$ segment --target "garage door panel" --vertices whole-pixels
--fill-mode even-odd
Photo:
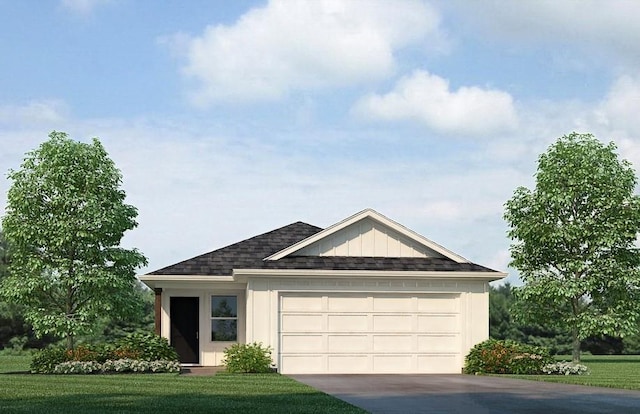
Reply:
[[[388,297],[383,296],[379,297],[373,297],[373,311],[388,312],[392,312],[413,311],[413,301],[411,297]]]
[[[449,352],[457,350],[460,348],[460,342],[459,335],[452,334],[450,335],[422,335],[418,336],[418,352]]]
[[[328,315],[328,331],[335,332],[360,332],[368,330],[368,319],[367,315],[331,314]]]
[[[421,332],[459,332],[459,322],[458,324],[459,316],[456,314],[450,314],[446,315],[418,315],[418,330]]]
[[[411,315],[373,315],[373,328],[374,332],[405,332],[413,330],[413,319]]]
[[[281,311],[322,311],[322,297],[306,295],[302,296],[282,296],[281,301]]]
[[[357,352],[366,352],[370,351],[370,338],[366,335],[334,335],[328,334],[328,341],[327,352],[332,353]]]
[[[370,370],[369,357],[365,355],[328,355],[327,358],[328,373],[358,373],[367,372]]]
[[[412,335],[373,335],[373,352],[410,352],[414,350],[414,341]]]
[[[409,355],[373,355],[373,366],[374,372],[381,373],[399,373],[412,372],[414,369],[413,356]]]
[[[326,369],[325,358],[320,355],[282,355],[281,362],[283,372],[294,374],[301,373],[325,373]]]
[[[435,313],[439,312],[444,313],[451,312],[455,313],[459,312],[459,297],[453,297],[450,295],[430,295],[428,296],[423,296],[417,297],[417,310],[420,312],[431,312]]]
[[[284,332],[321,332],[325,330],[323,326],[323,316],[320,314],[284,314],[281,319],[281,330]]]
[[[452,354],[447,355],[419,355],[417,359],[419,372],[426,373],[461,373],[457,363],[458,359],[458,355]]]
[[[311,335],[307,334],[303,335],[299,335],[283,334],[281,340],[282,348],[290,352],[323,352],[325,348],[324,337],[323,335]]]
[[[327,304],[328,308],[327,310],[331,312],[334,311],[341,312],[341,311],[364,312],[369,311],[369,301],[367,297],[341,296],[334,297],[328,297]]]

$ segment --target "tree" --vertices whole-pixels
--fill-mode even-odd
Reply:
[[[13,182],[8,194],[6,213],[2,222],[3,231],[12,249],[10,272],[2,282],[0,293],[7,301],[23,304],[26,318],[32,325],[37,336],[48,334],[66,338],[67,349],[73,349],[75,336],[91,331],[95,322],[103,316],[125,316],[135,312],[140,305],[135,288],[135,269],[146,263],[146,258],[136,249],[127,250],[118,246],[125,232],[136,227],[137,208],[124,203],[125,193],[120,188],[121,174],[96,137],[90,144],[73,141],[65,133],[53,131],[39,148],[27,154],[19,170],[9,172],[8,176]]]
[[[513,317],[516,304],[516,300],[513,293],[514,288],[508,283],[495,287],[490,285],[489,298],[490,304],[489,308],[490,312],[490,337],[496,339],[502,340],[506,339],[531,345],[545,347],[553,354],[565,354],[571,352],[570,341],[567,334],[555,328],[546,327],[537,322],[530,322],[525,324]]]
[[[640,317],[640,253],[635,245],[640,226],[640,199],[634,193],[636,179],[634,171],[626,160],[619,160],[614,143],[604,145],[589,134],[572,134],[560,138],[539,158],[535,190],[519,187],[506,205],[505,218],[510,228],[508,233],[513,242],[510,249],[512,257],[511,266],[518,270],[525,285],[515,289],[520,318],[563,329],[571,334],[573,361],[580,361],[580,341],[591,336],[604,335],[623,336],[637,331]]]
[[[502,340],[508,339],[520,342],[522,342],[524,336],[511,316],[511,310],[513,303],[512,286],[508,283],[495,287],[490,285],[489,296],[489,333],[491,338]]]

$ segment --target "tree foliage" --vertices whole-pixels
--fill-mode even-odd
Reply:
[[[621,336],[636,332],[640,315],[640,276],[639,272],[640,254],[635,244],[640,227],[640,198],[634,194],[636,183],[635,173],[627,161],[619,160],[614,143],[604,145],[589,134],[572,133],[559,139],[539,158],[535,190],[519,187],[506,205],[505,218],[510,227],[512,266],[519,271],[525,285],[515,290],[519,305],[519,315],[523,320],[536,321],[543,325],[567,330],[572,336],[573,360],[580,361],[580,340],[595,335],[610,335]]]
[[[8,276],[3,279],[0,294],[8,301],[22,304],[25,310],[24,315],[38,336],[49,334],[67,338],[67,348],[73,348],[76,335],[91,331],[96,321],[104,316],[129,315],[137,310],[140,304],[135,286],[135,270],[147,261],[137,249],[128,250],[118,246],[125,232],[136,227],[137,208],[124,203],[125,193],[120,188],[122,176],[96,137],[90,144],[70,140],[65,133],[53,131],[39,148],[26,154],[20,169],[10,171],[8,175],[13,182],[8,194],[8,202],[2,225],[5,236],[10,244],[12,253]]]

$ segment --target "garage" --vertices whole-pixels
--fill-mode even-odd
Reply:
[[[358,293],[314,292],[310,293],[281,293],[279,300],[279,319],[280,371],[285,374],[308,373],[460,373],[462,364],[462,352],[460,294],[452,293]]]

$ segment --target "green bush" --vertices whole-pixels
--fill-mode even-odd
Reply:
[[[136,333],[128,335],[117,342],[114,352],[116,359],[127,358],[144,360],[148,361],[161,360],[178,361],[178,356],[174,348],[168,343],[167,339],[151,333]]]
[[[254,342],[250,344],[234,344],[224,350],[225,358],[223,362],[226,366],[228,371],[234,373],[266,373],[271,372],[271,366],[272,362],[271,353],[271,348],[267,347],[263,347],[261,343]]]
[[[473,347],[465,359],[465,363],[464,372],[468,374],[485,373],[510,374],[521,374],[526,375],[542,373],[544,366],[553,362],[548,350],[544,348],[522,344],[509,340],[503,340],[489,339]]]
[[[170,346],[166,339],[153,334],[139,333],[131,334],[114,344],[86,345],[79,345],[73,350],[67,350],[58,347],[50,348],[37,352],[34,356],[31,363],[31,373],[54,373],[56,366],[65,362],[92,362],[103,364],[108,361],[121,360],[162,361],[178,361],[178,356],[174,348]],[[91,364],[66,364],[63,369],[81,370],[85,367],[91,367]]]
[[[33,373],[52,373],[58,364],[68,361],[68,356],[67,352],[64,348],[52,347],[37,352],[33,355],[30,367],[30,371]]]

